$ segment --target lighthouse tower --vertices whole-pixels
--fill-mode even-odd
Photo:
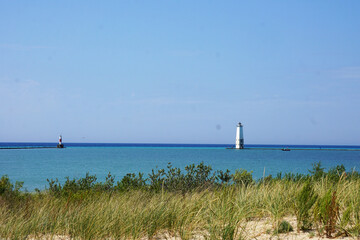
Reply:
[[[64,148],[64,146],[62,142],[62,135],[59,136],[59,141],[57,147],[58,148]]]
[[[243,125],[239,122],[237,126],[236,135],[236,144],[235,148],[238,149],[242,149],[244,148],[244,144],[243,129]]]

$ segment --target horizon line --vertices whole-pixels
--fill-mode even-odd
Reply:
[[[65,142],[64,145],[69,144],[128,144],[149,145],[153,144],[164,145],[236,145],[233,143],[161,143],[157,142],[153,143],[146,142],[148,143],[141,142],[143,143],[135,142]],[[360,143],[359,145],[353,144],[293,144],[273,143],[246,143],[245,145],[265,145],[286,146],[356,146],[360,147]],[[4,144],[8,143],[15,144],[38,143],[55,144],[58,142],[48,142],[38,141],[32,142],[28,141],[20,142],[1,142],[0,140],[0,144]]]

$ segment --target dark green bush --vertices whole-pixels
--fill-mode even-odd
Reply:
[[[0,195],[4,195],[13,191],[13,186],[10,181],[9,177],[6,175],[4,175],[0,180]]]
[[[276,228],[274,232],[276,234],[283,233],[287,233],[293,231],[293,228],[290,223],[284,220],[284,221],[281,222]]]
[[[51,180],[47,179],[49,186],[48,190],[50,194],[54,195],[55,196],[65,196],[74,195],[75,193],[87,191],[96,190],[95,185],[96,187],[96,181],[97,179],[95,175],[90,175],[87,172],[85,178],[81,178],[77,180],[74,177],[71,181],[69,177],[66,177],[66,180],[63,186],[62,186],[58,180],[58,179],[55,180],[51,179]]]
[[[173,191],[177,191],[185,189],[187,187],[186,184],[185,177],[182,173],[180,168],[174,167],[170,164],[172,163],[168,163],[167,170],[167,172],[165,172],[164,187],[167,190]]]
[[[18,202],[24,199],[27,195],[22,193],[20,190],[23,186],[23,182],[16,181],[15,185],[11,183],[10,179],[7,175],[3,175],[0,180],[0,204],[2,201],[10,207],[15,207]]]
[[[157,192],[161,190],[164,183],[165,177],[164,179],[165,174],[165,170],[163,169],[157,170],[157,172],[154,171],[154,169],[152,169],[152,173],[150,174],[149,175],[150,186],[150,190]]]
[[[311,174],[312,178],[316,181],[324,177],[325,175],[324,168],[321,167],[321,163],[320,161],[317,163],[313,163],[312,166],[313,166],[312,170],[309,170],[309,171]]]
[[[104,183],[100,182],[101,183],[96,183],[95,185],[95,189],[97,189],[97,191],[112,191],[114,190],[115,176],[112,176],[110,172],[109,172],[106,178]]]
[[[327,176],[330,181],[334,182],[338,182],[343,174],[346,174],[346,170],[344,166],[345,165],[337,165],[336,167],[332,168],[327,172]]]
[[[146,185],[146,181],[147,180],[143,179],[143,175],[142,173],[138,173],[138,175],[137,175],[133,173],[127,173],[122,179],[122,180],[117,182],[116,190],[125,191],[131,190],[144,188]]]
[[[190,190],[198,189],[200,190],[208,188],[214,185],[216,178],[215,174],[212,170],[211,166],[204,165],[203,161],[201,163],[195,166],[194,164],[186,166],[185,169],[187,172],[185,176],[185,183],[186,187]]]
[[[241,169],[240,170],[236,170],[234,174],[232,176],[233,181],[235,185],[243,186],[247,186],[254,183],[254,181],[252,175],[252,171],[250,172],[246,171],[248,170]]]
[[[221,170],[217,172],[216,179],[218,182],[219,180],[221,184],[227,184],[231,181],[232,177],[230,173],[230,170],[227,169],[225,172]]]
[[[167,191],[175,191],[186,192],[196,190],[201,190],[215,185],[216,179],[215,172],[212,172],[212,168],[210,166],[206,166],[202,161],[199,165],[192,164],[185,167],[185,174],[181,172],[181,169],[174,167],[169,163],[167,167],[167,171],[160,169],[156,171],[152,170],[152,172],[149,176],[150,185],[150,189],[155,191],[159,191],[163,189]]]
[[[9,177],[7,175],[3,175],[0,180],[0,195],[3,196],[11,195],[15,195],[19,194],[21,187],[22,189],[23,183],[23,182],[16,181],[15,185],[13,185],[10,181]]]

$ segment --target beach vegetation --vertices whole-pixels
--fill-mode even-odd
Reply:
[[[279,224],[276,228],[274,232],[274,234],[286,233],[291,232],[293,231],[293,227],[292,226],[288,221],[284,220],[279,223]]]
[[[232,179],[235,185],[245,186],[245,187],[253,183],[254,183],[254,181],[252,175],[252,171],[248,172],[247,170],[241,169],[239,170],[235,170],[235,172],[232,176]]]
[[[319,198],[316,205],[314,212],[315,216],[315,220],[319,223],[318,228],[319,234],[321,235],[324,231],[327,237],[331,238],[335,232],[337,226],[337,222],[339,218],[340,211],[339,210],[339,204],[338,204],[336,191],[329,189],[325,194],[325,195]]]
[[[164,169],[152,170],[151,174],[149,174],[149,189],[152,191],[158,192],[161,190],[176,192],[184,192],[196,190],[198,191],[213,187],[216,181],[216,172],[212,171],[211,166],[207,166],[202,161],[199,165],[192,164],[185,167],[185,173],[182,172],[180,168],[174,167],[169,163],[166,170]]]
[[[0,205],[3,204],[12,208],[12,207],[16,207],[17,203],[28,196],[28,194],[24,193],[23,193],[19,190],[23,187],[23,182],[16,181],[15,184],[12,184],[8,176],[7,175],[3,175],[0,180]]]
[[[23,182],[16,181],[16,183],[14,184],[12,184],[8,176],[7,175],[3,175],[0,180],[0,195],[5,197],[7,196],[18,195],[20,192],[21,187],[22,189],[23,183]]]
[[[320,161],[316,163],[313,163],[312,166],[312,170],[309,170],[310,173],[312,177],[315,181],[320,179],[324,177],[325,176],[325,172],[323,166],[322,168],[321,163]]]
[[[232,174],[231,176],[230,170],[227,169],[226,171],[220,170],[218,171],[216,176],[216,180],[220,182],[220,184],[226,184],[230,183],[230,182],[232,178]]]
[[[109,173],[103,182],[99,181],[96,176],[88,173],[82,178],[76,179],[66,178],[64,182],[49,179],[47,189],[29,193],[21,191],[22,183],[12,183],[7,175],[0,179],[0,239],[35,239],[47,236],[66,236],[77,239],[166,239],[174,236],[183,239],[194,239],[200,236],[206,239],[248,239],[255,238],[256,234],[250,230],[255,228],[253,224],[265,220],[271,223],[271,234],[284,234],[294,228],[315,235],[330,237],[341,235],[360,237],[360,180],[358,172],[354,171],[349,172],[341,165],[327,171],[319,164],[314,164],[308,175],[287,173],[255,180],[251,172],[240,169],[232,174],[229,170],[215,171],[209,166],[202,163],[187,165],[183,170],[170,164],[164,169],[156,169],[146,176],[142,173],[128,173],[118,181]]]
[[[313,220],[311,217],[311,210],[318,197],[314,190],[312,182],[308,179],[304,184],[301,190],[297,195],[295,201],[295,213],[297,218],[298,226],[301,230],[307,230],[311,229]]]
[[[146,181],[143,176],[145,175],[142,173],[134,174],[136,173],[128,173],[119,181],[117,183],[115,190],[122,191],[136,190],[143,189],[146,185]],[[108,185],[110,190],[113,185],[113,182],[112,185]]]
[[[346,175],[346,170],[344,166],[344,165],[340,164],[342,165],[337,165],[337,166],[330,169],[327,174],[329,180],[333,182],[337,182],[343,177]]]

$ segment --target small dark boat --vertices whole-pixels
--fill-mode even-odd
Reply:
[[[290,151],[290,149],[288,148],[283,148],[282,151]]]

